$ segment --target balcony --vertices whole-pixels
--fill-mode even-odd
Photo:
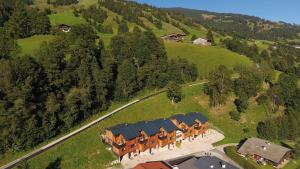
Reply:
[[[145,144],[147,141],[147,139],[143,137],[140,137],[139,140],[140,145],[141,144]]]
[[[119,148],[117,149],[123,148],[127,145],[126,144],[125,142],[115,143],[114,141],[113,146],[117,148]]]
[[[168,137],[165,135],[160,135],[159,134],[158,139],[163,140],[164,140]]]
[[[188,132],[188,129],[180,129],[180,131],[182,131],[184,133]]]

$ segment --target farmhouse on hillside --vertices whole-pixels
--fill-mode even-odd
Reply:
[[[211,45],[211,41],[206,39],[200,38],[196,38],[198,39],[195,39],[192,43],[196,45]]]
[[[67,33],[71,31],[71,27],[68,25],[64,24],[60,24],[59,26],[58,24],[58,29],[63,32]]]
[[[109,145],[114,153],[118,156],[120,160],[126,155],[131,158],[140,154],[147,151],[151,154],[152,150],[161,148],[166,147],[169,149],[175,145],[176,141],[181,142],[187,139],[193,138],[204,134],[208,125],[208,120],[204,116],[199,113],[188,113],[185,115],[176,115],[168,119],[160,119],[152,121],[144,121],[132,124],[122,124],[106,129],[105,133],[102,137],[104,142]]]
[[[264,164],[268,163],[276,167],[280,165],[291,156],[291,150],[282,146],[269,142],[269,141],[257,138],[249,138],[244,142],[238,150],[238,154],[239,153],[244,156],[250,156],[255,160],[260,163]]]
[[[172,34],[161,36],[161,39],[166,40],[174,41],[178,42],[183,40],[186,35],[187,34],[178,33],[174,33]]]

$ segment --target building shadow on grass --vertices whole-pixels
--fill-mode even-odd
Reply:
[[[44,169],[61,169],[61,164],[62,158],[57,158],[57,159],[49,163],[49,165]]]

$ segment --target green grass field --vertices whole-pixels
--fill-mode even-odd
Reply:
[[[228,113],[213,113],[208,111],[208,108],[204,107],[201,103],[204,97],[202,91],[202,87],[198,85],[199,86],[187,87],[183,87],[184,95],[183,101],[177,104],[172,104],[167,98],[165,92],[159,95],[144,101],[120,112],[95,126],[80,134],[79,134],[63,143],[54,147],[47,152],[43,153],[29,161],[32,168],[45,168],[52,162],[58,159],[61,159],[61,168],[66,169],[105,168],[110,161],[115,159],[111,152],[106,150],[104,145],[99,140],[100,131],[107,127],[126,122],[131,123],[143,120],[149,120],[167,117],[177,113],[184,113],[192,111],[199,111],[209,118],[210,123],[224,131],[226,138],[218,144],[237,142],[247,136],[256,134],[255,129],[255,124],[264,118],[263,112],[262,114],[253,118],[252,117],[262,110],[258,105],[250,105],[253,106],[253,111],[246,112],[244,118],[251,117],[251,120],[246,120],[241,124],[230,119]],[[250,132],[245,134],[242,129],[245,125],[249,128]],[[121,105],[119,104],[113,104],[110,110]],[[0,165],[4,163],[4,161],[0,159]],[[96,115],[99,116],[105,114],[103,113]],[[16,156],[10,156],[10,158],[15,158]]]
[[[180,57],[188,59],[190,62],[195,64],[198,66],[198,70],[200,75],[204,76],[208,75],[209,72],[221,64],[222,64],[230,68],[231,68],[237,64],[241,64],[248,65],[252,64],[252,63],[249,58],[240,55],[223,48],[210,46],[200,46],[187,43],[179,43],[166,41],[165,44],[166,48],[169,58],[173,58]]]
[[[61,24],[73,25],[86,23],[85,19],[81,17],[75,17],[72,11],[73,10],[67,10],[67,11],[59,13],[49,15],[49,18],[52,26],[53,26]]]
[[[36,35],[28,38],[20,39],[17,41],[19,46],[21,47],[21,55],[29,54],[33,54],[39,47],[41,43],[45,41],[49,41],[53,39],[55,37],[52,35]]]

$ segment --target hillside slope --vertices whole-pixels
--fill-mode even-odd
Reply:
[[[187,17],[195,22],[200,24],[208,28],[214,29],[214,30],[228,34],[239,36],[243,38],[249,38],[267,40],[272,40],[295,39],[299,39],[300,26],[286,23],[282,22],[274,22],[257,17],[239,14],[225,13],[221,13],[211,12],[200,10],[181,8],[169,8],[165,11],[176,13],[179,18]]]

